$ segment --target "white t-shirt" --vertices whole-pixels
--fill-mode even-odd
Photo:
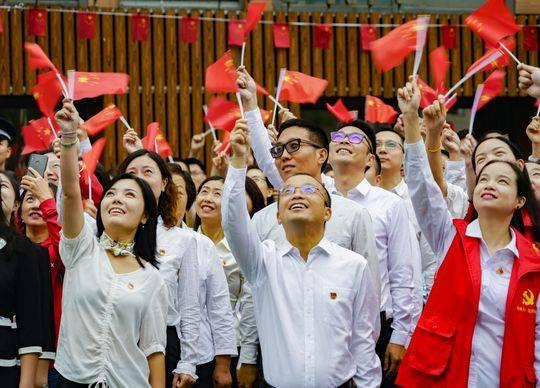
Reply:
[[[148,362],[146,357],[157,352],[164,352],[166,344],[166,325],[168,304],[166,287],[157,269],[147,263],[145,267],[129,273],[119,274],[115,272],[105,251],[99,244],[86,222],[79,235],[71,240],[62,235],[60,243],[60,254],[66,269],[64,281],[62,308],[62,315],[55,367],[63,377],[75,382],[86,384],[105,382],[111,387],[150,387]]]

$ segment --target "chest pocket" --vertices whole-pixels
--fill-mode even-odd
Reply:
[[[352,318],[354,292],[352,289],[337,287],[324,287],[322,297],[322,301],[324,317],[324,321],[334,327],[340,327],[347,330],[351,327],[353,316]]]
[[[429,375],[438,376],[444,372],[448,364],[455,340],[456,326],[445,322],[438,317],[434,317],[420,321],[416,328],[410,347],[409,361],[412,368]]]

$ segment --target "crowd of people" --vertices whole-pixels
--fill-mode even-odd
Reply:
[[[230,134],[230,151],[215,154],[210,175],[198,157],[205,144],[205,135],[194,135],[188,159],[168,161],[144,147],[136,131],[128,130],[122,137],[128,156],[110,173],[100,168],[88,179],[80,157],[91,147],[74,102],[65,98],[55,117],[62,134],[46,154],[48,162],[43,174],[30,167],[22,178],[4,169],[16,130],[8,120],[0,120],[0,386],[8,388],[141,387],[425,387],[534,387],[540,379],[540,314],[537,307],[540,290],[540,212],[540,117],[534,117],[527,128],[509,128],[510,135],[492,131],[479,138],[454,132],[447,121],[444,96],[420,112],[420,91],[413,76],[396,94],[401,114],[394,125],[373,125],[361,119],[340,123],[330,133],[282,108],[276,128],[264,125],[257,103],[257,84],[242,65],[236,72],[243,113]],[[540,99],[540,68],[519,65],[519,88]],[[533,150],[528,158],[509,138],[525,129]]]

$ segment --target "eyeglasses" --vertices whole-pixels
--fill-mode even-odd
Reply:
[[[279,143],[269,149],[271,154],[274,159],[280,158],[283,154],[284,150],[287,150],[288,153],[291,154],[298,151],[302,144],[309,145],[318,149],[324,148],[323,147],[315,143],[305,140],[297,138],[298,139],[292,139],[284,144]]]
[[[369,149],[371,153],[372,148],[370,143],[366,135],[357,133],[353,133],[347,134],[343,132],[339,131],[335,131],[330,133],[332,143],[333,142],[334,142],[338,143],[344,141],[346,138],[350,143],[355,144],[359,144],[365,139],[367,140],[367,144],[369,148]]]
[[[394,150],[398,148],[404,149],[403,148],[403,146],[398,142],[391,140],[390,140],[383,142],[377,141],[376,143],[376,147],[379,149],[383,147],[389,150]]]
[[[307,183],[299,187],[291,185],[286,185],[281,189],[280,194],[283,197],[287,197],[291,196],[295,194],[298,189],[302,194],[309,195],[319,194],[323,199],[326,206],[329,206],[328,200],[321,190],[312,184]]]

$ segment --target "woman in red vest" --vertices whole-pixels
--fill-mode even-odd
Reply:
[[[433,179],[418,124],[419,91],[416,83],[409,83],[398,91],[398,102],[403,113],[406,141],[406,176],[411,198],[420,227],[439,260],[439,266],[433,287],[401,365],[396,383],[402,387],[533,387],[540,373],[540,317],[537,312],[537,300],[540,290],[540,258],[537,248],[523,236],[514,223],[521,208],[529,205],[529,211],[536,217],[535,202],[523,171],[510,161],[490,161],[478,172],[473,197],[473,203],[479,217],[468,224],[465,220],[452,220],[440,190]],[[443,97],[424,110],[424,120],[430,128],[441,128],[446,118]],[[440,152],[440,147],[428,148],[426,152]]]

